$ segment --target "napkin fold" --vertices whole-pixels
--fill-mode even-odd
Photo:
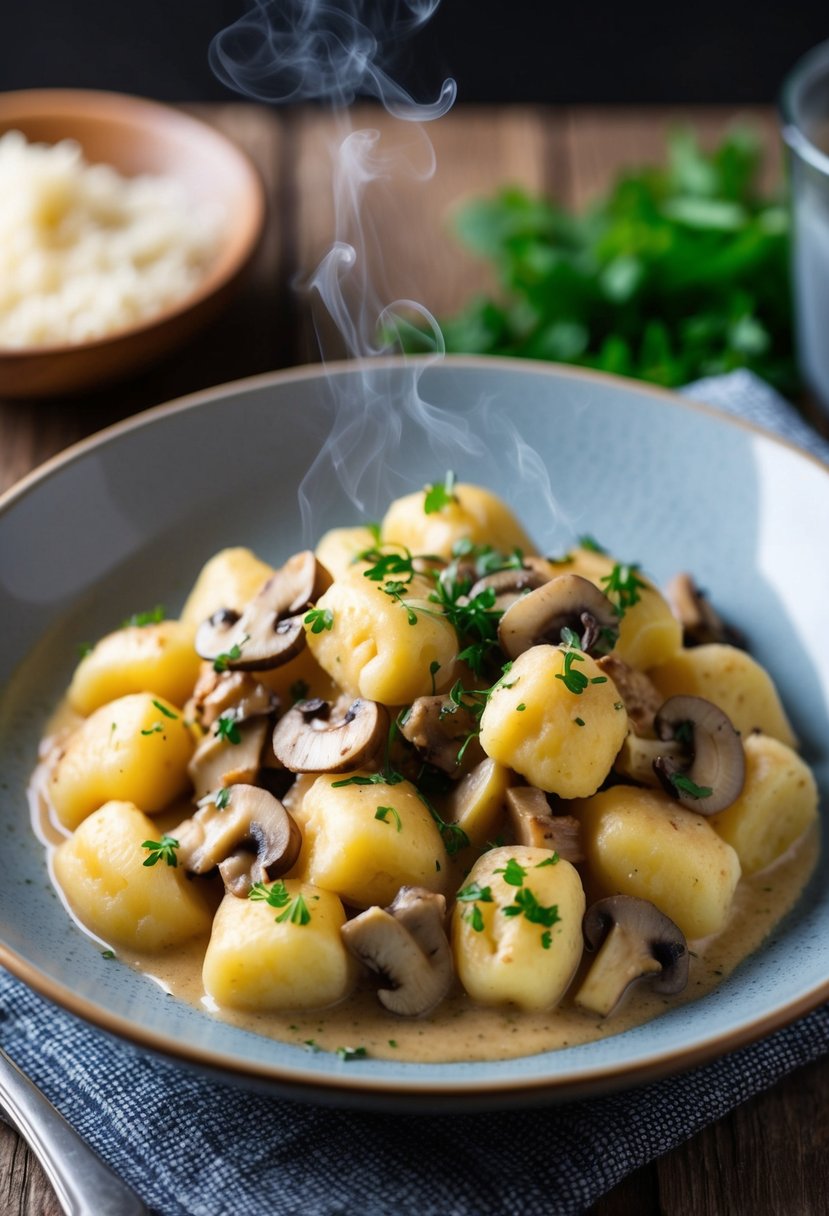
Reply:
[[[536,1216],[576,1216],[630,1172],[667,1151],[796,1068],[829,1051],[829,1006],[763,1040],[697,1070],[637,1089],[556,1106],[485,1114],[390,1115],[320,1107],[257,1094],[203,1076],[113,1039],[50,1004],[6,972],[0,971],[0,1039],[8,1052],[94,1148],[161,1216],[412,1216]],[[778,432],[827,461],[829,449],[786,402],[746,372],[689,385],[687,394]]]

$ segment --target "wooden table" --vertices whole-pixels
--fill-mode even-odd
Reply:
[[[0,491],[44,459],[106,424],[184,393],[246,375],[319,359],[307,299],[289,287],[296,275],[307,275],[331,243],[335,228],[329,148],[343,137],[329,114],[315,110],[274,113],[255,105],[193,107],[193,111],[236,138],[256,161],[266,184],[270,209],[269,224],[253,277],[229,315],[173,358],[124,384],[69,400],[18,403],[0,400]],[[397,173],[393,182],[373,186],[366,195],[365,230],[376,255],[368,261],[372,281],[385,300],[414,297],[440,316],[489,283],[486,270],[458,249],[446,226],[452,207],[469,194],[485,194],[508,182],[548,192],[564,203],[580,206],[601,190],[618,168],[661,158],[667,130],[679,123],[693,126],[705,142],[715,139],[736,114],[719,108],[678,111],[521,109],[457,110],[428,129],[437,156],[434,177],[427,183]],[[801,1070],[626,1180],[594,1207],[592,1216],[743,1216],[816,1215],[829,1209],[829,1059]],[[0,1122],[0,1211],[7,1216],[53,1216],[60,1211],[36,1162],[18,1137]],[[354,112],[353,127],[380,130],[380,149],[401,144],[401,126],[373,109]],[[775,117],[765,110],[745,114],[762,132],[769,148],[768,180],[780,173]],[[415,170],[423,172],[428,150],[409,128],[403,128]],[[325,333],[326,357],[340,352]]]

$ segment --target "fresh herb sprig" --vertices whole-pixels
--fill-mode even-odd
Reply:
[[[160,861],[164,861],[169,866],[175,868],[179,865],[176,851],[180,846],[179,841],[171,836],[164,833],[159,841],[147,840],[141,843],[141,848],[149,851],[149,855],[142,864],[146,867],[154,866]]]
[[[744,128],[733,131],[708,155],[688,131],[676,131],[668,141],[667,166],[620,173],[607,194],[582,214],[574,214],[553,203],[515,188],[470,204],[458,215],[457,230],[463,243],[494,265],[501,287],[499,298],[475,298],[463,312],[440,323],[447,352],[502,354],[572,363],[673,386],[745,366],[789,394],[797,388],[789,279],[789,231],[786,211],[778,198],[762,196],[756,185],[762,150],[762,139]],[[408,350],[428,349],[429,337],[412,326],[398,334]]]

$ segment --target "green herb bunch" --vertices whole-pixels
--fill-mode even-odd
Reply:
[[[761,143],[750,131],[733,130],[710,155],[702,152],[690,132],[677,132],[669,139],[667,167],[623,173],[607,195],[579,216],[551,202],[511,188],[492,199],[475,201],[458,215],[457,235],[473,251],[492,262],[503,290],[499,298],[476,298],[459,314],[441,322],[447,351],[510,355],[572,363],[673,386],[745,366],[787,393],[796,389],[788,267],[788,220],[783,205],[760,194],[755,184],[761,158]],[[406,349],[424,349],[426,337],[407,327],[399,335]]]

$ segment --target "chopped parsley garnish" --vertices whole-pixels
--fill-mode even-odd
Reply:
[[[122,622],[122,628],[135,627],[142,627],[153,624],[157,624],[165,619],[165,609],[163,605],[156,605],[152,610],[136,613],[132,615]]]
[[[141,729],[141,735],[145,736],[149,736],[156,733],[163,733],[164,728],[162,722],[157,721],[150,727],[145,729]],[[113,730],[115,726],[113,723]]]
[[[213,670],[220,674],[226,671],[230,662],[235,661],[241,658],[243,646],[249,641],[249,636],[245,635],[238,643],[234,643],[228,651],[220,653],[213,662]]]
[[[374,818],[382,822],[387,823],[389,814],[392,816],[396,824],[396,829],[399,833],[402,829],[402,822],[398,812],[393,806],[378,806],[376,810]]]
[[[153,706],[159,710],[164,716],[170,719],[178,719],[178,713],[166,707],[163,703],[155,699],[152,702]]]
[[[574,720],[575,724],[580,727],[585,727],[585,720],[580,717],[576,717]]]
[[[578,537],[577,543],[580,548],[586,551],[603,555],[608,551],[593,537],[589,534],[585,534]]]
[[[391,770],[373,773],[369,775],[356,775],[332,782],[330,788],[340,788],[352,785],[365,786],[376,784],[395,785],[405,780],[404,775]]]
[[[702,786],[696,784],[687,774],[679,773],[675,773],[670,775],[669,779],[674,788],[679,792],[696,800],[708,798],[712,795],[713,791],[712,787]]]
[[[366,1058],[368,1054],[367,1049],[363,1046],[354,1047],[346,1046],[336,1048],[336,1053],[339,1058],[346,1062]]]
[[[584,655],[572,649],[567,649],[564,656],[564,672],[555,674],[555,678],[561,680],[570,692],[576,695],[581,695],[590,684],[601,684],[607,682],[607,677],[601,676],[589,678],[582,672],[573,667],[573,662],[584,662]]]
[[[557,905],[546,906],[540,905],[535,895],[529,887],[523,887],[515,893],[514,903],[501,909],[504,915],[510,917],[515,917],[523,915],[528,922],[550,928],[561,920]]]
[[[213,800],[216,807],[220,810],[225,809],[229,804],[231,796],[231,787],[227,786],[219,790],[216,794]]]
[[[488,886],[481,887],[478,882],[472,882],[458,891],[456,897],[459,902],[493,902],[491,888]]]
[[[222,712],[216,720],[214,724],[214,734],[219,738],[231,744],[241,744],[241,734],[235,718],[235,710],[230,709]]]
[[[470,925],[474,932],[481,933],[484,928],[483,916],[479,907],[478,903],[494,903],[491,888],[487,886],[482,887],[476,882],[472,882],[457,892],[456,898],[459,903],[472,904],[462,918]]]
[[[427,487],[424,502],[424,511],[427,515],[436,513],[453,503],[457,503],[458,499],[455,491],[456,475],[450,469],[447,473],[443,483],[436,483]]]
[[[559,854],[555,851],[551,856],[536,864],[533,868],[544,868],[558,864],[560,860]]]
[[[312,634],[319,634],[326,630],[332,630],[334,621],[333,612],[329,609],[324,609],[314,608],[309,611],[304,618],[304,623],[310,626]]]
[[[505,867],[495,870],[495,873],[502,874],[505,882],[513,886],[522,887],[527,871],[515,859],[510,858],[507,862]]]
[[[298,702],[307,699],[307,695],[311,688],[306,681],[302,679],[298,679],[291,684],[289,690],[292,702],[294,705]]]
[[[436,692],[436,684],[435,677],[441,666],[440,662],[434,659],[430,665],[429,670],[431,681],[431,690],[433,696]]]
[[[114,950],[110,949],[106,949],[101,952],[102,959],[111,960],[117,957]]]
[[[149,851],[149,855],[142,864],[147,867],[155,866],[161,860],[165,861],[167,865],[175,868],[178,864],[176,851],[180,846],[179,841],[171,836],[164,834],[159,841],[145,840],[140,847]]]
[[[275,917],[276,923],[290,923],[302,926],[307,925],[311,919],[311,913],[301,892],[292,898],[283,881],[279,880],[269,888],[262,882],[254,883],[249,893],[248,898],[254,901],[262,901],[274,908],[283,910]]]
[[[639,577],[639,568],[638,564],[616,563],[613,567],[610,574],[602,577],[601,581],[604,586],[605,594],[611,602],[618,616],[622,617],[628,609],[640,601],[641,597],[640,591],[646,587],[646,583]]]
[[[526,709],[526,704],[523,702],[516,706],[516,712],[524,712]]]
[[[80,659],[82,659],[88,656],[94,648],[92,644],[87,642],[77,644],[77,651]]]
[[[321,1051],[321,1049],[314,1039],[308,1039],[303,1041],[303,1045],[305,1049],[312,1053],[316,1053]]]

